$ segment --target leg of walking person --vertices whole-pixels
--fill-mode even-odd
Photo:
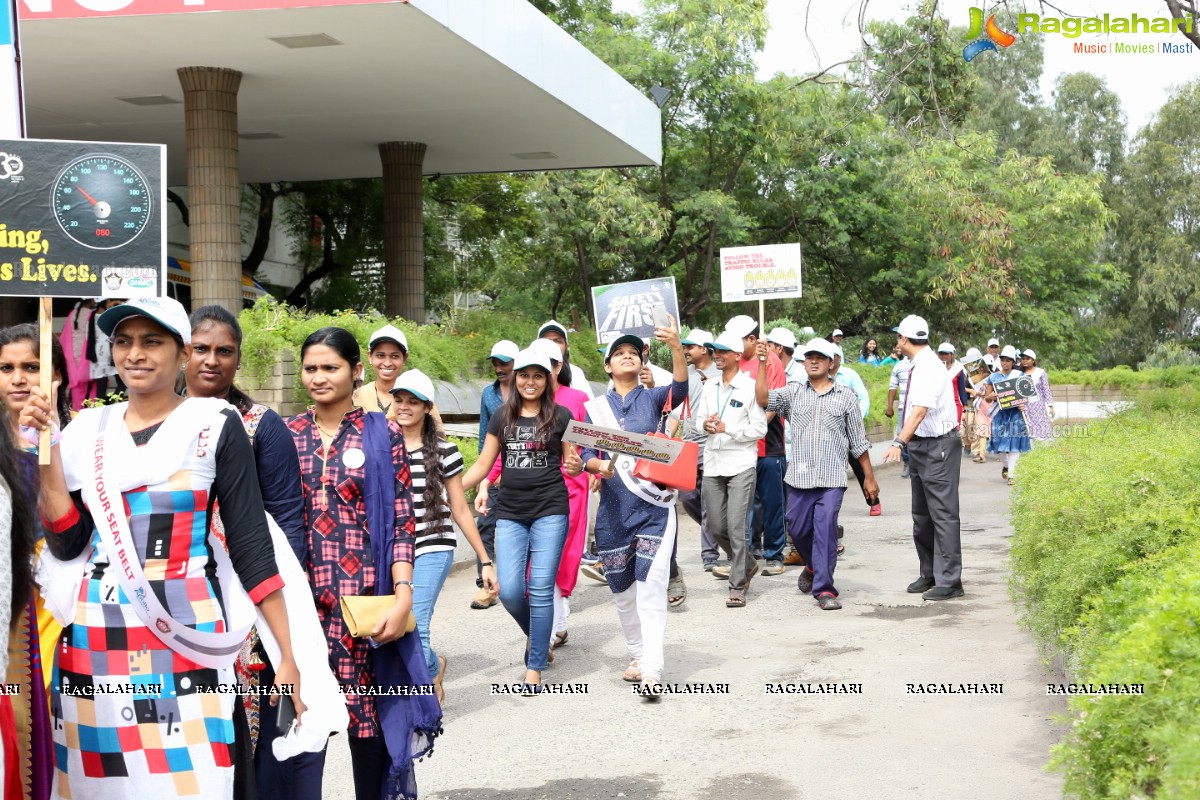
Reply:
[[[714,545],[725,552],[729,561],[729,577],[743,572],[749,544],[747,535],[743,528],[745,524],[744,519],[740,525],[729,516],[728,497],[729,477],[708,475],[705,479],[704,489],[704,501],[709,513],[710,532],[714,539]],[[714,574],[721,575],[725,571],[721,569]],[[733,542],[734,538],[739,539],[738,543]]]
[[[927,516],[933,539],[931,573],[938,588],[961,588],[961,560],[959,490],[961,459],[955,439],[950,436],[913,442],[921,446],[913,452],[914,459],[920,453],[921,465],[921,481]]]
[[[527,594],[527,578],[529,561],[531,521],[500,519],[496,523],[495,541],[497,578],[500,584],[500,601],[525,634],[530,636],[530,606]]]
[[[756,467],[756,495],[761,499],[762,507],[763,526],[761,555],[770,568],[768,572],[774,575],[782,571],[782,564],[787,538],[784,517],[783,483],[782,479],[784,458],[778,456],[765,456],[758,459]]]
[[[919,562],[919,581],[909,588],[915,592],[918,582],[930,589],[934,584],[934,544],[935,530],[927,502],[922,473],[926,466],[926,455],[925,440],[913,439],[905,450],[909,457],[911,485],[911,502],[913,522],[913,539]]]
[[[273,757],[272,743],[278,737],[277,722],[278,708],[270,705],[268,697],[261,697],[259,738],[254,757],[255,775],[259,800],[322,800],[322,779],[326,757],[326,749],[313,753],[307,752],[298,754],[282,762]],[[264,654],[263,662],[264,666],[259,679],[259,686],[273,686],[275,678],[273,666]]]
[[[391,761],[384,738],[384,736],[360,737],[351,736],[348,741],[351,758],[356,800],[379,800],[390,767]]]
[[[697,469],[697,481],[696,488],[692,491],[687,492],[681,491],[679,495],[680,502],[688,516],[700,525],[701,554],[702,562],[706,571],[718,560],[718,549],[708,528],[707,511],[703,498],[703,484],[704,480],[703,461]]]
[[[643,654],[640,661],[643,678],[662,678],[664,671],[664,649],[667,614],[667,585],[669,577],[669,554],[676,536],[677,518],[674,503],[669,507],[662,540],[645,579],[638,588],[636,604],[643,642]]]
[[[450,550],[423,553],[414,560],[412,583],[412,612],[415,618],[425,660],[431,678],[435,678],[441,671],[437,655],[431,645],[429,627],[437,599],[452,567],[454,552]]]
[[[564,514],[541,517],[533,520],[529,530],[529,575],[527,588],[528,594],[528,628],[526,632],[530,639],[528,670],[544,671],[548,664],[548,648],[553,626],[555,581],[567,532],[568,517]],[[501,583],[502,602],[505,594],[504,584]]]
[[[613,595],[632,668],[635,662],[640,666],[644,651],[644,644],[640,620],[637,609],[638,605],[637,600],[640,582],[634,580],[628,589]]]
[[[725,523],[731,551],[729,585],[731,589],[746,589],[757,563],[750,557],[748,537],[741,534],[740,527],[748,517],[755,493],[757,468],[751,468],[724,480],[724,501],[726,508]]]
[[[846,490],[842,488],[810,489],[814,494],[812,508],[811,542],[813,581],[812,595],[819,599],[822,594],[838,595],[834,582],[834,573],[837,562],[837,538],[838,516]]]

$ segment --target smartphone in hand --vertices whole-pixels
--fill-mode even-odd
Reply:
[[[281,695],[277,707],[277,731],[280,736],[286,736],[289,732],[296,718],[296,710],[294,702],[290,695]]]
[[[652,305],[651,309],[653,322],[656,327],[670,327],[669,315],[665,304],[661,302],[657,302]]]

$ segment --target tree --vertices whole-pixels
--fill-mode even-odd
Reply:
[[[1119,97],[1107,85],[1103,78],[1084,72],[1060,75],[1056,80],[1053,95],[1053,110],[1049,124],[1043,133],[1040,151],[1050,154],[1060,169],[1082,174],[1098,171],[1105,176],[1109,186],[1119,176],[1124,160],[1126,118]]]

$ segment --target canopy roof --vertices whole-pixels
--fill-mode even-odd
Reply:
[[[21,0],[21,42],[29,137],[168,144],[168,183],[186,184],[183,94],[175,70],[187,66],[226,67],[244,72],[239,100],[241,179],[246,182],[374,177],[382,174],[377,145],[388,140],[426,142],[425,174],[468,173],[655,164],[661,159],[660,111],[652,102],[524,0],[420,0],[384,2],[349,0]]]

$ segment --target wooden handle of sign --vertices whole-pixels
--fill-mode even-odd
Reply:
[[[759,308],[759,340],[765,340],[767,333],[765,329],[765,322],[764,301],[761,297],[758,302]]]
[[[39,338],[40,348],[39,359],[41,367],[40,372],[40,387],[47,397],[51,397],[53,374],[54,376],[52,353],[52,300],[48,297],[41,297],[39,305]],[[38,465],[49,465],[51,461],[51,440],[50,429],[48,428],[40,432],[38,447]]]

